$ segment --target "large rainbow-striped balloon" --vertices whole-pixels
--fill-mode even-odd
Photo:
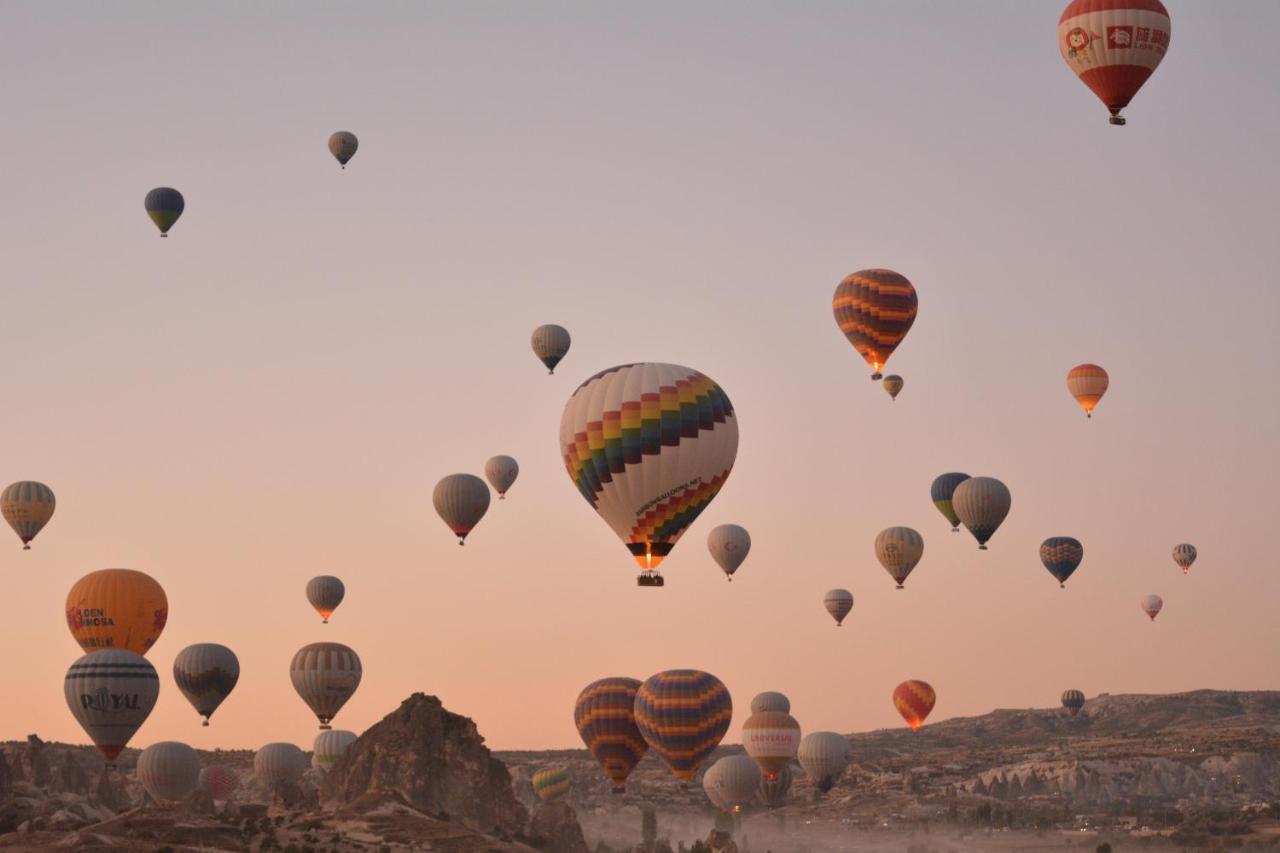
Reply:
[[[636,723],[644,739],[669,767],[674,776],[686,782],[691,780],[697,770],[715,750],[728,730],[732,715],[732,699],[726,687],[716,676],[697,670],[680,669],[661,672],[652,676],[640,686],[635,703]]]
[[[590,683],[579,695],[574,710],[574,721],[582,740],[610,779],[614,793],[624,793],[626,780],[648,749],[648,745],[636,724],[635,715],[635,698],[642,683],[637,679],[622,677],[607,677]]]

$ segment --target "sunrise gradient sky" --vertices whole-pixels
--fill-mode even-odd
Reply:
[[[3,4],[0,112],[5,118],[0,323],[6,366],[0,480],[41,479],[57,492],[58,513],[28,554],[3,530],[5,692],[0,737],[87,740],[63,703],[63,672],[80,653],[62,617],[67,588],[90,570],[119,565],[152,573],[169,593],[170,624],[148,657],[162,673],[160,704],[131,746],[174,738],[204,749],[289,740],[309,749],[317,724],[288,681],[293,650],[322,638],[351,644],[364,659],[364,683],[334,725],[362,731],[415,690],[438,695],[501,749],[577,746],[570,709],[580,687],[598,677],[694,666],[718,674],[735,697],[734,743],[752,694],[785,691],[804,730],[900,726],[889,695],[900,680],[923,678],[939,691],[934,720],[1004,707],[1053,706],[1065,687],[1096,693],[1278,688],[1274,508],[1280,475],[1277,312],[1280,103],[1280,3],[1171,1],[1171,52],[1118,128],[1057,55],[1054,32],[1062,2],[883,2]],[[666,589],[637,589],[630,556],[571,486],[557,451],[559,413],[576,384],[599,369],[637,359],[686,363],[719,381],[738,409],[742,443],[732,478],[664,565]],[[907,384],[892,404],[834,325],[830,296],[844,274],[878,265],[910,276],[920,293],[920,318],[889,365]],[[1013,491],[1013,510],[986,553],[950,529],[928,500],[931,479],[949,469],[1000,477]],[[496,452],[516,456],[522,476],[461,549],[431,509],[431,487],[445,473],[476,472]],[[168,675],[176,652],[197,641],[226,643],[241,657],[242,682],[205,730]],[[872,555],[874,535],[888,525],[912,525],[925,537],[925,558],[900,592]],[[706,532],[723,521],[749,527],[754,551],[730,585],[706,554]],[[1088,422],[1064,389],[1067,369],[1086,360],[1110,370],[1111,390]],[[1037,545],[1050,535],[1078,536],[1087,556],[1064,592],[1039,564]],[[530,329],[548,321],[571,329],[574,348],[552,378],[528,350]],[[188,210],[164,241],[142,211],[144,193],[162,184],[182,190]],[[306,579],[325,572],[345,579],[348,599],[324,627],[302,596]],[[858,603],[840,631],[821,608],[824,590],[847,586]],[[324,143],[339,128],[359,134],[360,152],[342,173]],[[1201,558],[1184,578],[1169,555],[1177,542],[1195,542]],[[1137,607],[1143,593],[1163,594],[1166,610],[1153,625]]]

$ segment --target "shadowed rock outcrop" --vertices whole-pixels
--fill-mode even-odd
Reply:
[[[445,710],[437,698],[418,693],[405,700],[400,707],[361,735],[323,782],[322,795],[325,800],[349,804],[371,793],[382,791],[398,793],[411,807],[431,816],[450,818],[478,831],[504,838],[522,837],[528,823],[528,813],[516,799],[506,766],[492,757],[472,720]]]
[[[529,842],[540,849],[562,853],[590,853],[574,810],[565,801],[558,800],[550,802],[541,803],[536,807],[528,830]]]

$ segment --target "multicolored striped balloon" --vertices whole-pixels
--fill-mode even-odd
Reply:
[[[953,508],[953,494],[959,484],[971,478],[967,473],[951,472],[937,476],[931,486],[931,499],[936,507],[951,524],[953,533],[959,531],[960,520]]]
[[[733,406],[720,386],[697,370],[672,364],[642,363],[615,367],[592,376],[577,389],[566,404],[560,426],[560,447],[567,471],[576,488],[627,547],[641,570],[640,585],[662,585],[654,573],[686,530],[717,495],[731,472],[738,448],[738,426]]]
[[[1086,698],[1082,691],[1074,689],[1069,689],[1064,691],[1061,697],[1061,703],[1066,712],[1069,717],[1076,717],[1085,704]]]
[[[1051,537],[1041,544],[1039,554],[1044,566],[1059,582],[1061,587],[1065,589],[1065,582],[1077,569],[1083,558],[1083,548],[1081,543],[1073,537]]]
[[[1170,42],[1171,22],[1168,12],[1160,0],[1072,0],[1063,12],[1058,25],[1058,40],[1060,51],[1069,68],[1087,85],[1109,110],[1111,125],[1125,125],[1125,119],[1120,114],[1158,66],[1166,53]]]
[[[652,750],[662,758],[676,778],[688,782],[719,744],[728,730],[732,716],[732,700],[729,692],[723,683],[712,674],[696,670],[681,669],[661,672],[650,677],[639,688],[635,702],[635,720],[641,734]]]
[[[563,767],[539,770],[533,774],[531,780],[533,790],[542,801],[551,801],[561,798],[570,790],[572,783],[572,777],[570,771]]]
[[[909,527],[891,527],[881,531],[876,538],[874,548],[878,560],[895,581],[898,589],[902,589],[906,579],[922,557],[924,545],[923,540],[918,532]]]
[[[1176,545],[1173,550],[1172,555],[1175,562],[1181,569],[1184,575],[1188,573],[1190,568],[1197,558],[1198,554],[1197,550],[1194,545],[1187,543]]]
[[[918,680],[910,680],[899,684],[893,693],[893,702],[898,711],[913,731],[918,731],[935,705],[936,697],[935,691],[928,683]]]
[[[628,776],[643,757],[649,747],[636,724],[635,713],[636,698],[641,682],[637,679],[625,677],[607,677],[593,682],[581,691],[574,706],[574,722],[583,741],[612,783],[613,793],[623,793]]]
[[[854,605],[854,596],[846,589],[831,589],[824,594],[823,604],[828,613],[835,619],[837,627],[841,627],[843,620],[851,610]]]
[[[850,274],[836,288],[832,304],[835,319],[841,331],[873,370],[872,380],[882,380],[881,369],[909,331],[916,318],[918,307],[917,294],[910,281],[899,273],[885,269],[868,269]]]
[[[1092,412],[1109,386],[1109,375],[1102,367],[1092,364],[1082,364],[1070,369],[1067,378],[1067,388],[1090,419]]]
[[[55,496],[49,487],[36,481],[20,481],[8,485],[0,495],[0,514],[20,538],[23,545],[23,550],[30,550],[30,543],[49,521],[54,513],[56,504]]]

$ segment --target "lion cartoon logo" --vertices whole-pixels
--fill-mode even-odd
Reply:
[[[1085,50],[1090,44],[1091,38],[1088,31],[1080,27],[1075,27],[1066,34],[1066,42],[1068,49],[1068,55],[1073,58],[1081,51]]]

